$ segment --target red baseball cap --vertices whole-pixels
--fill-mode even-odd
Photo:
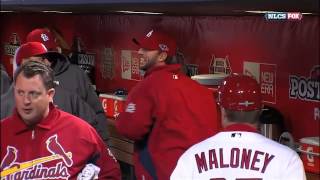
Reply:
[[[26,43],[21,45],[17,51],[16,56],[16,61],[17,65],[19,65],[21,64],[23,59],[28,58],[34,56],[39,56],[47,53],[48,52],[46,48],[42,43],[38,42],[28,42]]]
[[[218,89],[218,96],[217,103],[223,107],[227,109],[238,111],[248,111],[257,110],[262,108],[262,100],[260,87],[256,80],[246,75],[238,74],[232,74],[224,79],[224,80]]]
[[[45,28],[38,28],[40,29],[35,29],[28,34],[26,39],[28,43],[29,42],[39,42],[43,44],[47,49],[51,51],[51,50],[56,51],[56,49],[57,45],[55,36],[49,30]]]
[[[158,50],[166,52],[170,56],[174,56],[176,53],[176,41],[170,37],[163,33],[159,31],[153,30],[151,30],[142,38],[138,40],[139,39],[134,38],[133,41],[136,44],[142,48],[149,50]]]

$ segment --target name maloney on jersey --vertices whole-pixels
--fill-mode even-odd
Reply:
[[[271,154],[256,150],[249,149],[243,148],[244,149],[234,148],[230,149],[230,153],[226,153],[226,151],[222,148],[217,149],[211,149],[206,152],[203,152],[195,154],[195,159],[198,169],[199,174],[200,174],[209,170],[221,168],[238,168],[256,171],[263,173],[265,172],[269,164],[275,156]],[[226,157],[226,154],[230,154],[230,157]]]

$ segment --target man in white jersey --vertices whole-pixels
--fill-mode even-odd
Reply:
[[[272,180],[285,179],[295,180],[306,179],[302,162],[297,153],[289,148],[263,136],[257,132],[258,122],[258,118],[260,114],[262,105],[261,100],[260,88],[257,82],[249,76],[234,74],[226,78],[218,90],[218,102],[220,106],[222,119],[223,131],[189,148],[180,158],[170,178],[172,180],[187,180],[191,179],[200,180],[249,180],[262,180],[268,179]]]

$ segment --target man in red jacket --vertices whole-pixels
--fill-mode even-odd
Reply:
[[[6,118],[0,122],[1,134],[1,177],[7,179],[77,179],[92,179],[96,177],[100,179],[111,179],[120,180],[121,178],[119,166],[115,158],[94,129],[89,124],[77,117],[56,108],[52,103],[54,94],[53,70],[42,62],[34,61],[29,61],[24,64],[15,72],[14,81],[14,94],[16,107],[12,116]]]
[[[215,134],[218,130],[216,104],[212,92],[191,79],[182,73],[178,64],[173,64],[176,52],[176,41],[160,31],[151,30],[144,38],[133,41],[140,47],[139,52],[147,63],[140,69],[145,70],[145,78],[134,87],[129,94],[126,103],[126,109],[118,118],[116,124],[119,133],[135,141],[135,152],[134,159],[136,175],[137,179],[153,179],[168,180],[181,154],[192,145]]]

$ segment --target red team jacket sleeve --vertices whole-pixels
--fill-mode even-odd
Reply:
[[[152,115],[154,107],[153,97],[150,92],[150,87],[145,87],[143,82],[140,83],[134,88],[131,91],[126,102],[125,110],[121,113],[116,121],[116,127],[119,133],[128,138],[134,140],[141,140],[150,130],[153,123]]]
[[[113,155],[111,151],[109,149],[104,143],[102,139],[100,138],[96,132],[95,131],[93,135],[96,140],[96,144],[97,148],[96,147],[97,153],[96,151],[97,156],[97,160],[95,164],[100,168],[99,177],[99,179],[121,180],[121,174],[119,165],[116,159]]]

